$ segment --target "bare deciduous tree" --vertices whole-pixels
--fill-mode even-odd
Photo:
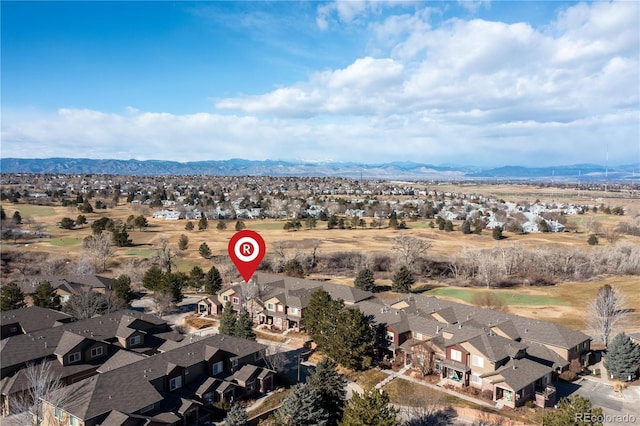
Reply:
[[[156,313],[157,311],[158,316],[162,317],[173,305],[173,295],[167,292],[162,291],[158,291],[154,293],[153,299],[155,303]]]
[[[115,253],[115,248],[114,250],[111,234],[103,231],[102,233],[89,236],[84,241],[84,246],[89,252],[99,272],[105,271],[107,262]]]
[[[109,312],[111,306],[109,294],[107,295],[90,290],[81,290],[71,296],[64,306],[63,310],[67,313],[78,319],[86,319]]]
[[[412,268],[416,260],[424,255],[432,245],[431,242],[421,239],[408,236],[403,232],[401,232],[398,237],[395,238],[392,250],[398,253],[399,258],[403,265]]]
[[[594,333],[601,339],[607,348],[610,337],[618,327],[620,327],[629,313],[625,296],[621,292],[620,290],[607,284],[600,289],[596,298],[589,303],[587,307],[587,323]]]
[[[585,226],[587,230],[590,234],[598,235],[602,230],[602,224],[595,217],[591,217],[586,221]]]
[[[612,244],[616,243],[622,236],[622,234],[621,230],[617,227],[609,227],[604,229],[604,235],[607,241]]]
[[[87,254],[76,261],[74,266],[72,269],[72,273],[79,275],[86,275],[95,274],[97,270],[95,265],[91,258]]]
[[[172,267],[176,265],[174,259],[177,256],[175,251],[166,238],[162,237],[160,239],[160,247],[157,251],[154,259],[157,264],[164,270],[171,273]]]
[[[71,401],[78,391],[72,391],[68,388],[66,388],[52,367],[52,362],[43,361],[39,363],[31,363],[24,369],[17,373],[24,377],[24,391],[9,397],[9,407],[11,416],[5,419],[9,425],[40,424],[54,424],[54,419],[44,419],[43,400],[55,406],[60,406]]]
[[[283,371],[286,365],[287,361],[287,357],[277,345],[269,345],[266,350],[265,360],[269,368],[277,372]]]

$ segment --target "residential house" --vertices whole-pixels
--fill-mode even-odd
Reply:
[[[266,346],[244,339],[221,335],[214,335],[202,338],[194,337],[179,343],[166,344],[165,350],[153,356],[140,359],[127,355],[112,363],[108,369],[102,368],[98,374],[69,386],[73,398],[57,404],[52,401],[44,401],[44,426],[57,425],[57,421],[83,426],[122,424],[133,425],[181,425],[198,424],[211,403],[219,401],[232,401],[237,397],[273,390],[274,372],[260,366],[263,362]]]
[[[37,287],[41,282],[48,281],[55,290],[63,303],[67,301],[73,294],[77,294],[81,292],[93,291],[103,294],[111,290],[114,280],[109,278],[98,275],[57,275],[47,276],[33,276],[28,282],[26,281],[20,284],[21,289],[25,295],[31,295],[35,293]]]
[[[167,323],[157,317],[129,310],[122,310],[95,318],[60,324],[56,326],[10,337],[3,339],[0,348],[0,399],[2,414],[6,415],[10,409],[10,400],[29,389],[31,385],[25,371],[30,365],[38,363],[47,363],[62,383],[68,385],[95,374],[98,368],[119,351],[130,351],[146,355],[157,353],[160,346],[168,340],[175,341],[181,340],[182,336],[171,329]]]
[[[21,334],[25,334],[57,326],[72,321],[74,317],[62,312],[36,306],[28,307],[6,311],[0,313],[0,339],[4,339],[13,336]]]
[[[556,324],[534,320],[488,309],[427,297],[413,295],[386,303],[374,298],[359,302],[355,305],[365,313],[373,316],[385,338],[380,340],[380,353],[389,358],[402,360],[425,373],[438,370],[444,384],[459,387],[473,387],[481,391],[490,391],[494,399],[503,405],[514,407],[521,405],[530,400],[541,406],[553,405],[555,398],[555,389],[552,384],[557,374],[567,368],[571,360],[576,359],[586,362],[590,354],[590,338],[582,332],[571,330]]]
[[[300,330],[304,329],[304,312],[314,291],[324,289],[335,299],[342,299],[346,305],[354,305],[373,296],[371,292],[361,290],[357,288],[297,278],[279,276],[274,274],[256,273],[250,284],[238,284],[221,290],[218,294],[218,301],[223,304],[230,303],[236,311],[243,307],[247,308],[255,323],[267,325],[273,329],[284,330],[289,329]]]

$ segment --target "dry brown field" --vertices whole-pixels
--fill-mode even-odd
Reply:
[[[505,232],[506,239],[495,241],[488,230],[479,235],[463,235],[460,231],[448,232],[428,228],[429,221],[406,222],[410,229],[403,231],[388,229],[326,229],[326,222],[318,222],[318,229],[290,231],[282,229],[286,220],[244,220],[247,228],[258,231],[267,242],[267,257],[277,242],[284,242],[291,251],[300,250],[309,252],[315,244],[320,254],[343,252],[390,253],[395,238],[402,232],[414,237],[427,239],[432,243],[428,256],[434,260],[445,261],[467,247],[486,248],[517,242],[527,247],[542,247],[553,245],[590,249],[583,225],[587,218],[594,216],[606,227],[613,226],[621,221],[632,220],[630,216],[616,216],[590,213],[586,215],[568,217],[569,222],[576,226],[577,232],[518,235]],[[235,232],[234,227],[235,221],[227,221],[228,230],[216,230],[216,221],[209,221],[209,229],[202,231],[195,230],[185,231],[185,220],[173,221],[148,218],[149,226],[145,231],[128,231],[135,247],[118,248],[112,263],[116,264],[128,258],[151,257],[160,244],[161,238],[166,238],[179,254],[177,269],[187,273],[195,264],[207,269],[213,261],[202,258],[197,251],[201,243],[207,242],[214,256],[227,256],[227,243]],[[634,276],[626,277],[595,277],[592,281],[579,283],[565,282],[552,287],[530,288],[516,288],[509,291],[555,296],[569,303],[562,306],[509,306],[511,312],[531,317],[555,321],[574,328],[584,329],[584,310],[588,300],[592,299],[600,286],[606,283],[620,286],[638,312],[634,313],[632,320],[634,326],[640,329],[640,279]],[[90,226],[72,230],[62,230],[55,225],[64,217],[77,218],[78,210],[71,207],[50,207],[4,203],[3,207],[10,218],[17,209],[24,218],[30,217],[35,223],[42,224],[51,238],[33,239],[29,241],[19,240],[17,245],[2,241],[2,250],[20,250],[52,253],[73,260],[82,254],[82,239],[91,234]],[[514,187],[489,185],[465,186],[459,187],[438,186],[438,191],[455,191],[469,194],[475,192],[515,201],[540,199],[546,201],[576,201],[570,190],[520,186]],[[132,210],[129,205],[121,204],[115,208],[86,215],[90,223],[104,215],[125,221],[130,214],[139,215],[139,211]],[[622,206],[633,215],[640,211],[640,199],[625,198],[626,194],[617,194],[619,198],[613,198],[613,193],[608,193],[604,205]],[[183,233],[189,237],[189,245],[186,251],[178,252],[178,240]],[[330,276],[333,282],[351,285],[353,277]],[[581,203],[592,204],[603,197],[601,191],[598,197],[585,196]],[[625,235],[620,240],[640,245],[640,238]],[[417,288],[427,284],[431,287],[447,285],[439,282],[419,283]],[[610,244],[601,237],[600,246]],[[455,223],[458,230],[461,223]]]

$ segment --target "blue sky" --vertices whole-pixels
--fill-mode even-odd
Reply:
[[[61,157],[161,159],[184,161],[219,160],[228,158],[379,162],[408,160],[436,164],[464,164],[480,166],[603,163],[607,144],[611,165],[640,162],[640,3],[635,1],[581,3],[554,1],[466,1],[210,2],[19,2],[1,1],[1,56],[2,157]]]

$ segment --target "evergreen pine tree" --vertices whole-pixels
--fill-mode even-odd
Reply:
[[[204,242],[200,245],[199,249],[199,253],[203,258],[207,259],[211,257],[211,251],[207,243],[205,242]]]
[[[198,229],[202,231],[202,230],[206,230],[208,227],[208,221],[206,217],[204,216],[202,216],[198,223]]]
[[[24,294],[16,282],[10,282],[9,284],[3,285],[0,291],[0,311],[4,311],[22,308],[25,306],[24,298]]]
[[[126,229],[126,225],[123,223],[121,230],[114,229],[112,239],[113,237],[113,242],[116,246],[121,247],[127,247],[132,245],[132,241],[129,237],[129,235]]]
[[[185,224],[185,230],[190,231],[192,231],[194,229],[194,225],[193,222],[189,221]]]
[[[367,316],[357,309],[342,309],[338,315],[335,327],[335,333],[331,334],[329,347],[325,349],[334,359],[342,365],[348,368],[360,371],[370,368],[374,358],[374,349],[375,337],[373,329],[371,326],[371,317]]]
[[[188,236],[181,234],[181,235],[178,241],[178,248],[182,251],[186,250],[188,248],[189,240]]]
[[[234,336],[251,340],[256,340],[256,336],[253,330],[253,322],[246,308],[242,307],[238,315],[234,326],[234,330],[233,334]]]
[[[620,333],[614,337],[612,341],[609,343],[606,357],[604,364],[611,378],[626,381],[634,379],[640,365],[640,345],[635,343],[624,333]]]
[[[502,227],[500,226],[495,226],[492,231],[492,235],[493,239],[497,240],[501,240],[503,238],[502,231]]]
[[[304,277],[304,270],[302,265],[299,260],[294,258],[289,260],[285,263],[283,268],[285,275],[292,277],[296,277],[300,278]]]
[[[15,211],[13,215],[13,219],[14,223],[18,225],[22,223],[22,219],[21,215],[19,211]]]
[[[392,289],[398,292],[407,293],[411,291],[411,286],[415,283],[415,279],[412,273],[407,266],[401,266],[399,270],[393,275],[392,282]]]
[[[163,275],[158,291],[159,290],[166,293],[172,295],[172,303],[178,303],[183,300],[183,296],[182,289],[188,280],[188,276],[184,273],[180,272],[171,273],[173,272],[168,272]]]
[[[391,215],[388,226],[393,229],[397,229],[399,225],[399,224],[396,213],[394,211]]]
[[[281,407],[277,411],[275,416],[277,425],[288,426],[324,426],[328,424],[329,415],[322,406],[322,401],[318,392],[311,385],[299,383],[293,386],[290,393],[283,402]]]
[[[231,408],[227,413],[227,415],[224,420],[224,424],[227,426],[246,426],[248,423],[248,417],[246,411],[243,407],[238,404],[234,404]]]
[[[57,294],[55,290],[49,281],[46,280],[39,283],[33,296],[33,305],[45,308],[49,308],[59,310],[61,307],[60,302],[60,298]]]
[[[354,281],[354,286],[363,290],[370,291],[374,291],[376,286],[375,281],[373,270],[366,268],[359,271]]]
[[[462,225],[462,229],[463,234],[471,234],[471,223],[467,220],[465,220]]]
[[[321,350],[329,350],[335,333],[337,320],[340,310],[344,308],[344,304],[342,300],[335,301],[331,298],[330,294],[323,289],[318,289],[312,295],[305,313],[305,328]]]
[[[116,298],[120,303],[124,307],[128,307],[135,296],[131,288],[131,280],[128,276],[123,274],[118,277],[115,281],[112,288]]]
[[[233,308],[231,304],[227,301],[223,309],[220,321],[219,329],[219,333],[231,336],[233,336],[235,332],[235,328],[237,320],[236,312]]]
[[[235,230],[238,231],[242,230],[246,228],[245,222],[241,220],[237,220],[235,226]]]
[[[156,265],[152,265],[145,273],[143,277],[142,282],[143,286],[147,289],[153,291],[159,287],[162,281],[163,276],[163,272],[160,267]]]
[[[209,294],[213,295],[217,293],[221,289],[222,285],[222,279],[220,274],[218,270],[215,266],[212,266],[207,273],[204,280],[205,291]]]
[[[603,425],[595,420],[602,415],[602,408],[593,407],[590,400],[574,393],[567,398],[560,399],[557,410],[549,410],[545,411],[542,424],[546,426],[588,426]],[[580,414],[583,420],[578,419],[577,414]]]
[[[313,388],[319,393],[323,408],[329,414],[328,423],[329,426],[335,426],[342,417],[346,400],[346,392],[345,388],[347,381],[345,377],[337,372],[337,364],[329,358],[325,358],[318,363],[314,372],[307,380],[307,384]]]
[[[205,274],[201,267],[196,264],[191,270],[189,274],[189,285],[195,289],[199,289],[203,286],[204,282]]]
[[[398,411],[389,405],[389,398],[385,391],[381,392],[375,389],[367,390],[362,396],[355,392],[346,406],[341,426],[397,426],[401,424],[397,419],[397,415]]]

